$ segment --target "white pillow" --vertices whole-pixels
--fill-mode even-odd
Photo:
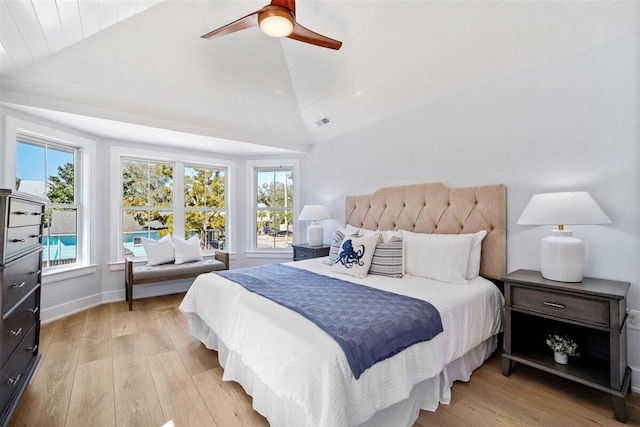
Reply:
[[[346,226],[346,234],[353,235],[369,235],[375,233],[375,231],[373,230],[368,230],[363,228],[359,228],[348,224]]]
[[[174,235],[175,255],[175,264],[181,264],[189,262],[198,261],[203,259],[202,253],[200,247],[200,242],[198,237],[194,236],[186,240],[183,239]]]
[[[481,257],[481,249],[483,240],[487,234],[487,230],[482,230],[472,235],[474,240],[473,242],[469,260],[466,277],[467,280],[472,280],[478,277],[480,269]]]
[[[360,278],[363,278],[367,276],[379,237],[374,234],[360,237],[346,236],[343,240],[337,262],[330,268],[334,271]]]
[[[159,240],[154,240],[146,238],[140,238],[147,257],[147,265],[152,266],[174,262],[175,256],[174,247],[171,239],[171,235],[167,235]]]
[[[462,235],[452,234],[423,234],[403,231],[403,238],[405,245],[405,268],[407,274],[453,283],[467,283],[466,278],[470,255],[474,239],[473,235],[467,234]]]

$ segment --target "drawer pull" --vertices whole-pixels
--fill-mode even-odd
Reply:
[[[26,283],[25,281],[18,283],[13,283],[11,286],[11,288],[17,289],[15,288],[21,288],[25,286],[26,284]]]
[[[41,270],[36,270],[38,271],[31,271],[30,274],[40,274],[41,272]]]
[[[565,307],[564,305],[556,303],[550,302],[544,302],[543,304],[551,307],[564,309]]]
[[[21,374],[18,374],[18,375],[15,379],[11,378],[8,381],[7,379],[7,384],[11,386],[12,386],[16,385],[19,381],[21,377]]]
[[[9,333],[10,336],[15,337],[19,336],[22,332],[22,328],[19,328],[17,331],[11,330]]]
[[[24,243],[25,241],[25,239],[12,239],[12,242],[17,243]]]
[[[27,215],[30,213],[27,211],[17,211],[13,213],[16,215]]]
[[[28,236],[31,238],[38,238],[42,237],[42,234],[40,234],[34,235],[36,234]]]
[[[38,312],[39,308],[40,307],[36,307],[34,308],[26,310],[30,313],[34,314]]]
[[[28,347],[26,350],[26,351],[34,353],[37,353],[38,345],[34,345],[36,346]]]
[[[44,216],[44,213],[42,212],[34,212],[32,213],[31,214],[31,215],[38,216]]]

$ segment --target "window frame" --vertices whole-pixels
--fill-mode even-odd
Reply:
[[[205,158],[198,156],[183,154],[179,154],[179,160],[176,160],[176,153],[154,150],[153,155],[147,150],[115,145],[111,147],[110,166],[111,176],[110,191],[112,203],[110,212],[111,222],[115,227],[110,239],[110,261],[111,269],[121,269],[124,263],[124,257],[122,247],[122,159],[137,160],[172,164],[174,169],[173,184],[173,211],[174,233],[180,236],[184,235],[184,214],[187,209],[184,205],[184,168],[189,167],[225,169],[225,189],[226,223],[225,230],[226,246],[225,250],[231,254],[235,244],[235,227],[236,221],[234,217],[235,209],[235,202],[232,189],[235,181],[235,161],[221,158]],[[214,256],[214,253],[204,253],[205,257]],[[142,257],[135,257],[135,261],[147,259]]]
[[[57,128],[42,125],[8,115],[5,115],[5,137],[4,152],[5,164],[4,185],[8,188],[15,188],[16,172],[16,155],[19,136],[23,136],[28,140],[39,142],[46,142],[55,148],[72,149],[77,155],[74,159],[74,192],[77,212],[76,262],[52,267],[43,268],[43,283],[49,283],[93,273],[97,271],[95,262],[96,246],[96,215],[94,207],[96,203],[96,183],[92,177],[96,167],[96,141],[86,137],[67,132]],[[46,207],[69,207],[64,204],[50,203]]]
[[[257,171],[263,169],[288,169],[292,170],[293,188],[293,206],[292,210],[293,244],[299,243],[299,232],[300,228],[298,218],[300,210],[300,192],[299,159],[271,159],[257,160],[246,160],[247,206],[246,222],[248,230],[246,239],[246,254],[247,258],[283,258],[291,256],[293,252],[293,247],[281,248],[257,248],[257,231],[255,225],[257,221],[257,211],[265,209],[259,209],[257,205]]]

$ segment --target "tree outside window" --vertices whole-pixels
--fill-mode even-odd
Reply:
[[[76,169],[79,156],[79,149],[72,147],[68,147],[44,140],[33,140],[28,137],[19,137],[16,146],[16,190],[37,196],[46,200],[45,211],[43,241],[43,264],[44,268],[76,263],[78,259],[78,228],[79,210],[82,206],[78,203],[77,189],[78,187]]]
[[[280,249],[290,247],[293,243],[293,209],[294,205],[293,168],[277,167],[279,168],[256,168],[256,186],[257,190],[256,199],[256,249]]]
[[[145,256],[141,243],[141,237],[157,240],[173,232],[173,218],[174,214],[173,199],[173,165],[164,163],[130,159],[122,159],[122,166],[122,243],[126,254],[132,254],[136,256]]]
[[[225,196],[226,186],[225,169],[190,166],[185,166],[184,173],[185,239],[195,236],[199,237],[201,249],[206,252],[218,249],[222,250],[226,248],[226,207]]]

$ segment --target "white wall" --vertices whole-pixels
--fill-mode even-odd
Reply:
[[[628,307],[640,309],[640,125],[640,37],[631,37],[447,99],[315,146],[301,166],[303,173],[303,202],[327,203],[334,218],[344,223],[344,196],[356,194],[367,194],[382,186],[439,181],[451,186],[464,186],[503,183],[507,186],[508,223],[508,272],[520,268],[538,269],[538,242],[547,232],[548,227],[519,226],[515,224],[530,197],[535,193],[587,189],[612,220],[612,224],[603,226],[573,226],[574,234],[585,242],[587,249],[587,275],[631,282],[628,300]],[[630,365],[635,368],[634,386],[640,390],[640,331],[629,330],[628,352]]]
[[[69,277],[69,275],[51,275],[43,277],[41,308],[41,315],[43,322],[48,322],[105,302],[120,301],[125,299],[124,268],[122,263],[113,263],[110,257],[110,242],[113,237],[110,212],[111,204],[119,201],[110,200],[110,186],[113,180],[109,162],[111,149],[113,145],[147,150],[153,155],[183,158],[185,154],[202,158],[232,160],[236,162],[236,179],[232,186],[236,203],[236,235],[232,237],[234,245],[230,263],[233,269],[271,262],[291,261],[291,256],[285,255],[281,258],[246,258],[244,254],[246,250],[246,239],[244,233],[246,226],[246,187],[245,160],[226,155],[213,154],[208,152],[161,147],[151,145],[114,140],[104,140],[86,133],[8,108],[0,106],[2,141],[0,145],[0,167],[4,170],[6,163],[16,161],[5,156],[5,117],[8,115],[50,128],[96,140],[96,169],[93,174],[97,194],[95,206],[96,218],[95,253],[96,267],[80,277]],[[186,280],[161,284],[139,285],[134,287],[134,299],[144,297],[183,291],[187,289],[192,281]],[[13,182],[5,182],[4,173],[0,173],[0,188],[13,188]]]

